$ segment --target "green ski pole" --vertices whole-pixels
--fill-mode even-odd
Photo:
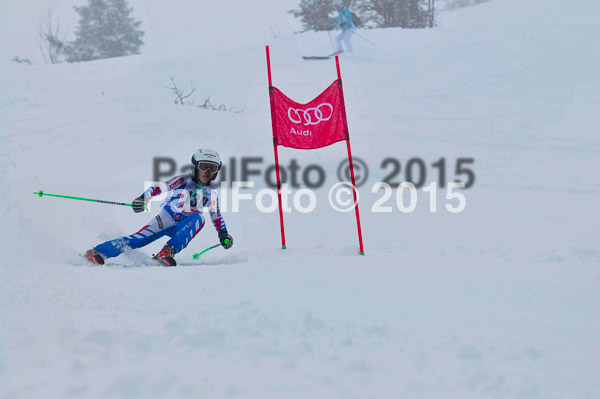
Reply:
[[[221,245],[222,244],[216,244],[198,253],[193,254],[193,259],[196,260],[203,254],[208,251]],[[224,243],[227,244],[229,243],[229,239],[225,239]]]
[[[45,193],[41,190],[38,192],[34,192],[34,195],[38,195],[39,197],[46,196],[50,196],[54,197],[70,199],[87,201],[94,202],[109,204],[116,205],[128,206],[132,207],[132,203],[126,203],[111,201],[102,200],[86,198],[70,196],[61,195]]]

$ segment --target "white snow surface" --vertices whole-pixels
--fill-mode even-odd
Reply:
[[[337,181],[336,169],[347,153],[343,142],[312,152],[279,147],[280,163],[321,164],[327,173],[326,185],[316,192],[318,207],[313,213],[285,213],[287,250],[280,249],[278,212],[261,214],[252,201],[243,202],[241,211],[223,213],[235,244],[231,250],[213,249],[194,262],[191,254],[218,242],[210,224],[177,257],[180,267],[156,267],[149,257],[163,246],[164,239],[95,267],[83,263],[78,255],[103,241],[137,231],[152,215],[132,213],[129,208],[31,195],[36,191],[129,202],[143,191],[143,182],[152,179],[152,157],[170,156],[183,167],[197,147],[216,148],[225,160],[247,156],[263,157],[262,171],[273,162],[273,153],[264,44],[271,45],[273,84],[296,101],[308,102],[336,78],[335,61],[302,61],[301,55],[331,52],[327,33],[284,34],[272,39],[267,31],[234,30],[228,38],[220,35],[218,52],[211,43],[211,31],[187,18],[177,26],[177,12],[189,15],[190,2],[170,2],[172,15],[147,2],[144,13],[151,43],[141,55],[82,63],[32,66],[10,62],[13,52],[0,54],[1,267],[0,272],[0,398],[32,398],[594,398],[600,398],[600,215],[599,140],[600,112],[600,2],[590,0],[496,0],[441,15],[436,29],[418,30],[386,29],[357,32],[377,45],[354,37],[356,52],[340,56],[353,153],[370,167],[369,180],[358,190],[366,256],[359,256],[354,213],[335,213],[327,203],[327,189]],[[370,188],[392,171],[380,165],[387,156],[400,159],[403,169],[411,157],[426,161],[427,182],[437,181],[437,170],[430,165],[445,157],[447,181],[454,181],[456,158],[474,158],[475,185],[462,191],[467,201],[465,211],[454,215],[446,210],[445,188],[437,190],[437,213],[429,212],[429,196],[420,189],[415,212],[400,213],[391,197],[384,205],[393,207],[392,213],[373,213],[370,208],[383,196]],[[255,27],[257,15],[230,6],[225,14],[216,14],[212,20]],[[183,88],[196,87],[195,106],[173,105],[169,75]],[[199,39],[192,52],[160,34],[167,27]],[[232,112],[197,109],[208,95],[214,104],[225,104]],[[244,191],[255,195],[266,184],[258,177],[255,188]]]

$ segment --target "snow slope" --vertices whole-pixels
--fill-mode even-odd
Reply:
[[[120,207],[33,196],[38,191],[130,202],[152,177],[152,157],[170,156],[182,167],[197,147],[211,146],[225,158],[263,157],[262,171],[273,161],[264,44],[271,44],[274,85],[297,101],[308,101],[336,78],[334,61],[304,62],[299,55],[328,52],[332,46],[326,33],[307,33],[271,39],[262,31],[247,32],[243,40],[213,48],[169,52],[164,32],[170,21],[148,3],[144,12],[154,38],[143,55],[75,64],[21,66],[2,59],[0,79],[2,261],[0,281],[0,398],[194,397],[211,398],[595,398],[600,396],[599,232],[599,141],[598,1],[496,0],[440,15],[440,26],[431,30],[385,29],[359,32],[378,46],[354,37],[356,53],[340,57],[354,155],[368,164],[369,180],[359,189],[366,257],[359,256],[353,213],[334,213],[327,203],[327,189],[337,181],[336,168],[346,152],[342,142],[312,153],[280,148],[280,162],[286,166],[294,157],[302,167],[318,162],[327,172],[326,186],[317,192],[318,206],[314,212],[285,214],[288,250],[280,250],[278,214],[261,214],[251,202],[242,203],[242,211],[224,213],[236,245],[229,251],[214,249],[195,262],[190,255],[218,241],[210,225],[178,256],[180,268],[154,267],[148,256],[160,249],[164,240],[116,258],[106,267],[89,267],[77,255],[106,239],[137,231],[150,216]],[[437,213],[429,212],[429,197],[419,189],[417,210],[404,215],[390,198],[391,213],[370,212],[381,195],[370,188],[392,170],[380,165],[386,157],[424,159],[429,183],[438,179],[432,162],[446,158],[446,181],[454,181],[456,158],[474,158],[475,185],[463,192],[467,200],[466,210],[456,215],[445,210],[445,189],[437,190]],[[219,112],[172,104],[169,74],[184,88],[194,81],[196,106],[209,96],[213,104],[225,104],[233,112]],[[207,34],[185,18],[191,35]],[[227,15],[243,20],[247,14],[234,8]],[[250,194],[266,186],[260,177]]]

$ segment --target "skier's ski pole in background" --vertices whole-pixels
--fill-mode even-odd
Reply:
[[[364,37],[356,32],[356,29],[354,33],[354,34],[366,41],[374,46],[376,46],[376,44],[369,40]]]
[[[220,243],[218,244],[216,244],[198,253],[193,254],[193,259],[197,260],[200,256],[201,255],[206,252],[221,245]],[[226,241],[225,243],[226,245],[229,241],[228,239],[224,240]]]
[[[117,205],[128,206],[132,207],[132,203],[126,203],[111,201],[102,200],[85,198],[69,196],[52,194],[45,193],[41,190],[38,192],[34,192],[34,195],[38,195],[39,197],[46,196],[50,196],[54,197],[70,199],[88,201],[108,204]]]
[[[327,31],[329,36],[333,51],[336,52],[336,49],[334,45],[330,30]]]

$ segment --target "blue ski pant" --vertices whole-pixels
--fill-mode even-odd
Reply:
[[[177,253],[184,249],[189,243],[199,232],[204,226],[205,221],[201,214],[193,214],[176,221],[164,208],[160,213],[137,232],[131,235],[111,240],[96,246],[96,249],[106,258],[116,257],[129,248],[134,249],[143,247],[164,236],[169,236],[170,240],[167,242]]]

